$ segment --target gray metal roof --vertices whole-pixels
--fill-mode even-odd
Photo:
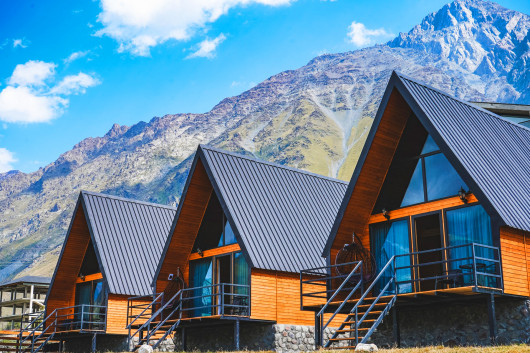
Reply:
[[[137,295],[147,295],[152,293],[151,283],[167,237],[176,213],[175,208],[97,193],[82,191],[81,196],[93,242],[103,275],[108,285],[109,292],[114,294]]]
[[[24,277],[17,278],[1,283],[0,282],[0,287],[16,284],[28,283],[29,284],[40,284],[49,285],[51,281],[51,277],[35,276],[22,276]]]
[[[447,146],[444,152],[453,163],[462,176],[467,173],[469,177],[464,178],[465,181],[471,180],[475,185],[469,185],[481,203],[487,202],[496,212],[504,224],[519,229],[530,231],[530,150],[530,129],[512,122],[486,110],[469,103],[461,101],[433,88],[415,81],[402,75],[398,76],[415,102],[408,102],[412,105],[416,104],[427,119],[434,129],[433,137],[436,142]],[[411,107],[418,116],[422,114],[416,112],[416,107]],[[426,125],[427,131],[432,131]]]
[[[229,152],[202,145],[198,150],[211,181],[242,248],[247,254],[252,265],[257,268],[291,272],[296,272],[306,268],[325,266],[325,260],[321,258],[320,254],[329,234],[347,187],[346,182]]]

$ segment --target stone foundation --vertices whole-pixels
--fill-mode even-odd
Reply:
[[[491,341],[489,336],[488,313],[485,299],[465,302],[461,304],[451,303],[440,303],[436,305],[416,307],[399,307],[398,312],[402,347],[412,347],[433,345],[456,346],[481,345],[490,345]],[[530,343],[530,301],[517,299],[496,300],[495,306],[498,332],[497,344],[522,343]],[[381,347],[390,347],[395,345],[393,334],[393,322],[392,315],[388,315],[378,329],[372,336],[370,341]]]
[[[241,321],[240,328],[240,350],[264,350],[275,351],[281,353],[307,351],[313,351],[315,347],[314,332],[314,326],[307,326],[276,324],[260,324]],[[188,351],[213,351],[234,350],[234,328],[232,324],[215,326],[190,328],[186,329]],[[182,350],[181,331],[179,330],[176,335],[175,345],[177,350]],[[324,334],[325,339],[329,339],[335,330],[327,329]],[[346,345],[346,342],[341,342],[342,347]]]

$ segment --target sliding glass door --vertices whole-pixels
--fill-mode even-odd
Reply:
[[[400,220],[392,222],[384,222],[370,225],[371,242],[371,246],[376,262],[377,273],[379,273],[392,257],[392,256],[410,253],[410,246],[409,225],[408,220]],[[398,289],[399,293],[404,293],[411,292],[412,288],[412,283],[407,281],[411,281],[411,271],[410,267],[411,262],[409,256],[403,256],[396,259],[396,268],[405,267],[408,268],[396,270],[396,280],[399,282],[407,282],[399,285]],[[379,293],[394,274],[394,268],[391,264],[383,274],[381,279],[374,286],[375,290]],[[392,285],[384,292],[389,293],[394,293],[394,286]]]
[[[492,232],[491,227],[491,221],[489,216],[481,205],[476,205],[446,211],[447,235],[449,246],[458,246],[473,243],[493,246]],[[473,251],[471,246],[465,246],[452,249],[448,252],[451,260],[463,259],[458,261],[451,261],[449,267],[454,271],[463,271],[465,284],[471,284],[472,279],[471,277],[472,259]],[[487,259],[494,259],[494,253],[493,249],[475,246],[475,256]],[[483,260],[477,262],[477,272],[495,272],[494,263]],[[479,277],[479,282],[485,284],[484,280]],[[494,284],[488,283],[489,287]],[[468,277],[464,273],[469,273]]]
[[[206,316],[212,315],[212,296],[213,294],[211,285],[213,284],[213,265],[212,258],[204,258],[206,259],[195,260],[190,262],[190,286],[197,289],[193,290],[191,294],[193,298],[191,302],[193,308],[192,315],[193,317]]]

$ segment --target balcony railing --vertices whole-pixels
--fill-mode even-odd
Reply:
[[[471,243],[467,244],[403,254],[395,256],[392,272],[396,279],[398,292],[417,292],[426,291],[426,289],[435,290],[464,287],[473,287],[477,290],[491,289],[496,290],[503,288],[503,280],[499,248],[481,244]]]
[[[379,277],[388,279],[395,278],[395,285],[390,289],[384,289],[377,285],[371,286],[375,297],[383,290],[389,293],[397,292],[397,294],[424,292],[431,290],[440,290],[465,287],[472,287],[475,292],[498,292],[503,290],[503,279],[499,248],[475,243],[467,244],[409,253],[395,256],[392,264],[382,271],[377,268],[376,273]],[[359,285],[360,289],[354,296],[364,295],[365,288],[370,287],[370,282],[366,280],[363,270],[364,263],[360,262],[347,263],[304,270],[300,272],[301,307],[324,305],[334,294],[340,300]],[[386,258],[383,264],[388,263]]]

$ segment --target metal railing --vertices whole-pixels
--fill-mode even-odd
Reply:
[[[301,310],[304,310],[304,299],[310,301],[310,305],[326,304],[331,296],[336,293],[336,288],[340,287],[343,292],[348,293],[353,290],[358,283],[363,283],[362,279],[363,273],[363,264],[359,261],[335,265],[306,269],[300,271],[300,304]],[[361,267],[358,269],[359,263]],[[344,272],[348,274],[340,274]]]
[[[350,299],[355,295],[359,289],[362,295],[363,289],[363,265],[362,261],[345,264],[302,270],[300,273],[300,293],[301,291],[300,304],[303,311],[304,304],[304,297],[315,298],[328,299],[315,316],[315,341],[317,346],[322,345],[323,339],[323,334],[325,330]],[[316,285],[320,287],[324,284],[329,288],[329,282],[336,280],[342,280],[340,284],[336,290],[329,290],[313,292],[304,292],[304,285],[309,286]],[[324,314],[336,298],[342,302],[334,311],[328,320],[324,324]],[[333,275],[332,272],[339,266],[354,266],[348,275]],[[342,293],[345,294],[345,298],[337,296]]]
[[[59,308],[52,311],[48,316],[44,317],[44,313],[36,317],[27,325],[21,328],[19,335],[19,342],[18,349],[19,353],[27,351],[34,353],[39,351],[59,332],[71,331],[82,332],[106,332],[106,306],[100,306],[83,304],[74,306]]]
[[[138,335],[138,344],[149,343],[153,336],[162,330],[162,336],[157,337],[157,341],[152,345],[155,350],[162,341],[169,335],[175,331],[183,318],[190,318],[218,316],[222,317],[226,315],[241,316],[246,317],[250,316],[250,285],[244,285],[225,283],[183,289],[179,291],[171,298],[151,315],[149,319],[144,322],[133,332],[132,331],[136,319],[131,322],[127,327],[129,331],[129,347]]]
[[[503,280],[499,248],[475,243],[453,246],[392,256],[378,272],[377,276],[366,289],[361,262],[335,265],[304,270],[300,271],[300,304],[302,311],[307,304],[303,301],[311,299],[310,307],[319,310],[315,316],[315,345],[327,347],[344,331],[352,332],[351,341],[364,343],[372,334],[396,302],[398,293],[421,292],[428,282],[437,290],[449,288],[472,287],[478,292],[483,292],[503,290]],[[355,303],[344,321],[328,342],[323,345],[323,333],[338,313],[342,312],[348,302]],[[334,269],[338,266],[354,266],[349,275],[334,275]],[[360,325],[367,322],[371,323],[365,335],[361,338],[359,334]],[[376,319],[366,321],[368,316],[378,314]],[[385,307],[375,312],[371,312],[377,305]],[[325,324],[324,314],[332,314]],[[359,311],[360,306],[369,308],[365,310]],[[352,329],[343,330],[347,326]],[[322,301],[315,304],[315,300]]]
[[[154,295],[139,296],[129,297],[127,307],[127,323],[126,328],[128,328],[134,324],[139,324],[144,322],[151,318],[153,312],[157,310],[159,306],[163,305],[164,293],[157,293],[153,296]],[[140,311],[139,315],[134,313]]]
[[[419,292],[424,291],[422,287],[429,281],[434,290],[449,288],[474,287],[476,291],[492,289],[503,290],[503,284],[502,267],[500,261],[500,248],[492,246],[474,243],[460,245],[409,253],[395,256],[393,275],[397,277],[397,290],[410,283],[410,289],[406,289],[407,292]],[[441,260],[420,262],[419,258],[425,256],[437,257]],[[422,269],[429,270],[428,275],[422,275]],[[408,258],[408,264],[399,264],[407,261],[400,260]],[[402,276],[397,275],[398,271],[406,275]],[[399,279],[407,276],[410,279]]]

